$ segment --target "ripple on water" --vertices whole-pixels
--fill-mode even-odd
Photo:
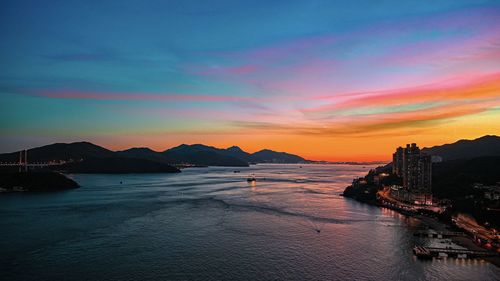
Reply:
[[[293,165],[259,165],[241,169],[241,174],[233,174],[233,168],[204,168],[188,169],[177,175],[72,175],[83,187],[79,189],[60,193],[40,194],[12,194],[0,196],[0,249],[4,262],[0,263],[3,280],[276,280],[499,280],[500,269],[482,261],[448,259],[423,262],[414,258],[410,250],[415,243],[430,243],[412,235],[420,222],[391,211],[363,204],[338,196],[351,179],[363,175],[369,167],[342,165],[305,165],[300,169]],[[255,174],[258,180],[253,185],[246,182],[246,174]]]

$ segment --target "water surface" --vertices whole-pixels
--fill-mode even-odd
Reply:
[[[83,187],[63,192],[32,194],[0,194],[0,247],[2,280],[500,280],[500,270],[485,261],[448,259],[423,262],[414,258],[410,250],[415,243],[436,244],[441,241],[416,238],[411,235],[420,225],[418,221],[388,210],[363,204],[338,196],[353,177],[364,175],[370,167],[351,165],[258,165],[239,169],[241,173],[234,173],[234,168],[221,168],[217,167],[186,169],[180,174],[112,175],[70,175]],[[255,184],[248,184],[245,177],[254,173],[257,179]]]

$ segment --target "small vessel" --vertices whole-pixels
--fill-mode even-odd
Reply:
[[[254,175],[251,176],[247,178],[247,182],[256,182],[256,179]]]
[[[433,257],[431,253],[427,248],[420,246],[416,246],[413,248],[413,252],[416,257],[420,259],[432,259],[432,257]]]
[[[234,173],[240,173],[240,171],[239,170],[235,170]]]

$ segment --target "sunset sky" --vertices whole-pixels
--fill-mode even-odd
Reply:
[[[218,147],[237,145],[250,153],[264,148],[295,153],[312,160],[388,160],[396,146],[415,141],[421,146],[430,146],[493,134],[500,135],[500,1],[398,1],[283,1],[113,1],[1,1],[0,6],[0,153],[58,142],[89,141],[113,150],[144,146],[160,151],[184,143],[201,143]]]

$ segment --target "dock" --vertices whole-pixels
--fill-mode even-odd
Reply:
[[[418,258],[423,259],[428,259],[434,257],[446,257],[465,258],[463,259],[470,258],[480,258],[495,257],[499,254],[494,252],[483,250],[485,251],[479,251],[464,249],[459,249],[447,247],[445,248],[428,247],[422,246],[416,246],[413,248],[413,252]]]
[[[467,235],[463,232],[443,231],[437,231],[439,232],[433,231],[426,231],[420,230],[422,231],[416,231],[413,235],[415,236],[429,238],[437,238],[442,239],[440,238],[460,237],[464,237]]]

